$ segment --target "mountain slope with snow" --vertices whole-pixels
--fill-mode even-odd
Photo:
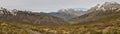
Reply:
[[[114,15],[118,13],[119,15],[120,7],[119,9],[120,5],[119,3],[117,3],[105,2],[104,4],[99,7],[99,5],[98,5],[94,7],[89,10],[88,9],[89,13],[83,15],[75,18],[71,19],[71,23],[72,21],[75,22],[80,23],[89,22],[93,22],[100,19]],[[112,19],[112,18],[111,17],[111,19]]]
[[[87,11],[83,11],[75,9],[62,9],[57,12],[48,13],[50,14],[50,15],[62,18],[66,20],[79,16],[83,15],[83,14],[87,13]]]

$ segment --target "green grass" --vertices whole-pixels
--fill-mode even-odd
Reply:
[[[43,34],[120,34],[120,22],[119,24],[120,21],[111,21],[104,23],[99,22],[87,24],[76,25],[64,26],[42,26],[27,24],[12,22],[4,22],[6,21],[2,22],[1,20],[0,25],[0,34],[28,34],[32,33],[30,32],[25,29],[33,30],[31,31],[36,31]]]
[[[112,15],[111,16],[100,19],[93,22],[86,23],[73,25],[65,26],[42,26],[29,24],[25,23],[12,22],[2,21],[1,19],[0,24],[0,34],[34,34],[38,33],[41,34],[39,33],[44,34],[120,34],[120,13]]]

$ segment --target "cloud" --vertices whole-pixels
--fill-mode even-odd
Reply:
[[[120,2],[120,0],[0,0],[0,4],[2,4],[0,6],[7,8],[11,8],[9,9],[14,8],[24,10],[38,11],[48,9],[57,10],[63,8],[89,8],[96,5],[97,4],[98,4],[111,1]]]

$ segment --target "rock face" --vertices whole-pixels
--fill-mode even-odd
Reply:
[[[17,10],[16,9],[12,10],[7,10],[6,8],[2,8],[1,6],[0,11],[0,15],[16,15],[17,14]]]
[[[44,25],[48,26],[49,24],[49,26],[58,25],[68,25],[68,23],[62,19],[57,17],[51,16],[45,13],[35,13],[28,11],[14,10],[16,9],[12,10],[8,10],[4,8],[1,8],[0,11],[0,20],[10,21],[24,23],[28,23],[38,25]]]
[[[119,8],[120,10],[120,4],[115,2],[104,2],[106,3],[102,5],[99,9],[111,10],[118,9]]]
[[[62,9],[57,12],[49,13],[50,15],[62,18],[66,20],[68,20],[72,18],[80,16],[86,13],[88,11],[83,11],[71,9]]]
[[[83,15],[75,18],[71,19],[71,22],[83,23],[88,22],[92,22],[100,19],[103,18],[114,15],[120,12],[120,4],[115,2],[105,2],[104,4],[100,5],[98,5],[94,7],[89,10],[88,9],[89,13]]]
[[[6,15],[11,13],[7,10],[8,9],[3,8],[0,9],[0,14],[2,15]]]
[[[93,7],[87,11],[94,11],[103,10],[101,11],[111,10],[120,9],[120,4],[116,2],[104,2],[106,3],[99,5],[101,4],[99,4],[94,7]]]

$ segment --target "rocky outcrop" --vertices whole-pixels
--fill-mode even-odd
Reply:
[[[120,4],[116,2],[106,2],[103,4],[98,4],[87,11],[89,11],[89,12],[101,10],[103,11],[110,10],[120,9]]]

